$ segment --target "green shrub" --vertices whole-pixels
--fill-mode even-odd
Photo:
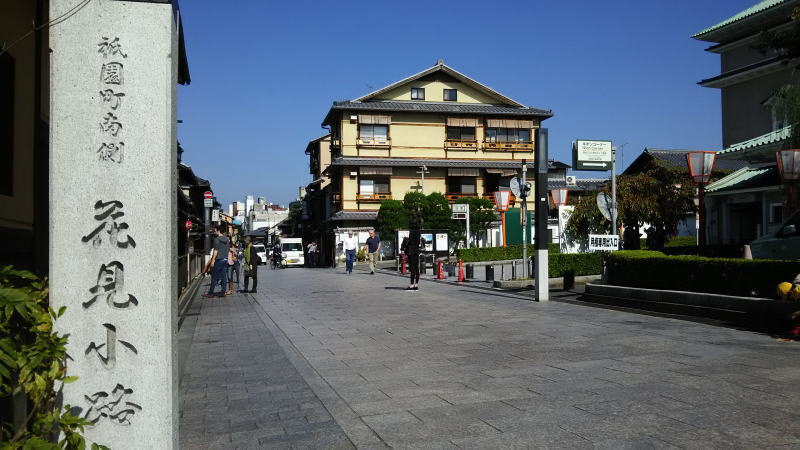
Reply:
[[[665,245],[665,247],[678,247],[697,246],[696,236],[675,236],[668,241]]]
[[[550,254],[548,260],[549,264],[548,269],[548,277],[553,278],[562,277],[567,270],[573,270],[575,276],[590,275],[597,275],[602,273],[602,267],[603,253],[579,253],[577,254]]]
[[[704,246],[690,245],[685,246],[668,246],[664,248],[663,253],[667,255],[691,255],[708,257],[713,258],[741,258],[743,254],[743,246],[739,245],[708,245]]]
[[[777,283],[792,280],[800,271],[800,262],[794,261],[751,260],[728,258],[713,258],[689,255],[670,256],[660,252],[639,250],[614,252],[608,255],[607,260],[608,280],[609,284],[643,288],[700,292],[741,296],[774,297]]]
[[[517,244],[504,247],[492,247],[474,248],[464,249],[466,248],[456,249],[457,256],[465,262],[492,261],[510,260],[522,258],[522,244]],[[547,245],[549,254],[556,254],[560,252],[558,244],[551,243]],[[533,256],[536,250],[534,245],[528,245],[527,251],[529,256]]]

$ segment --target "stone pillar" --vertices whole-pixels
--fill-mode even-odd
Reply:
[[[114,448],[168,449],[178,447],[176,336],[176,132],[177,32],[170,2],[147,2],[50,0],[50,19],[59,18],[50,30],[51,60],[51,131],[50,196],[51,220],[50,275],[51,305],[56,309],[66,305],[66,314],[56,322],[59,332],[69,335],[68,373],[79,378],[64,388],[64,403],[79,409],[81,415],[96,424],[85,432],[88,440]]]

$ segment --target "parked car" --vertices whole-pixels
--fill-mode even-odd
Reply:
[[[284,264],[287,266],[304,266],[304,254],[302,240],[301,238],[283,238],[281,241],[281,250],[283,254]]]
[[[265,246],[262,244],[254,244],[253,246],[261,261],[261,264],[267,264],[267,254]]]
[[[800,260],[800,211],[797,211],[784,222],[778,230],[767,235],[754,240],[750,243],[750,247],[753,258],[760,259],[793,260]]]

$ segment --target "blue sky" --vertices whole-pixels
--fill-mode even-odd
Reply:
[[[223,205],[251,194],[266,197],[269,202],[286,204],[297,196],[297,188],[311,181],[305,148],[308,141],[325,133],[320,124],[333,100],[352,99],[431,66],[440,58],[453,68],[526,105],[553,110],[555,116],[542,124],[550,129],[550,157],[571,163],[571,142],[575,139],[609,139],[624,146],[624,165],[629,164],[645,147],[719,150],[721,143],[719,91],[695,85],[699,80],[719,74],[719,56],[703,51],[710,44],[693,40],[689,36],[754,4],[756,0],[677,0],[668,2],[632,0],[468,1],[354,1],[195,0],[181,3],[193,84],[179,89],[179,138],[185,150],[184,159],[200,177],[208,178]],[[581,176],[600,175],[582,171]]]

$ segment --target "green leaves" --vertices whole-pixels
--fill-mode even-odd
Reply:
[[[62,306],[56,311],[47,304],[48,290],[45,280],[40,280],[32,273],[5,266],[0,268],[0,348],[0,397],[25,395],[30,406],[28,420],[21,428],[15,428],[8,417],[0,417],[0,439],[3,449],[84,449],[88,446],[82,434],[84,427],[93,425],[85,419],[71,415],[69,406],[59,407],[56,402],[59,393],[54,386],[75,381],[76,377],[66,375],[66,338],[53,331],[53,322],[65,313],[66,307]],[[59,443],[49,440],[60,431],[63,438]],[[91,449],[101,449],[105,447],[92,444]]]

